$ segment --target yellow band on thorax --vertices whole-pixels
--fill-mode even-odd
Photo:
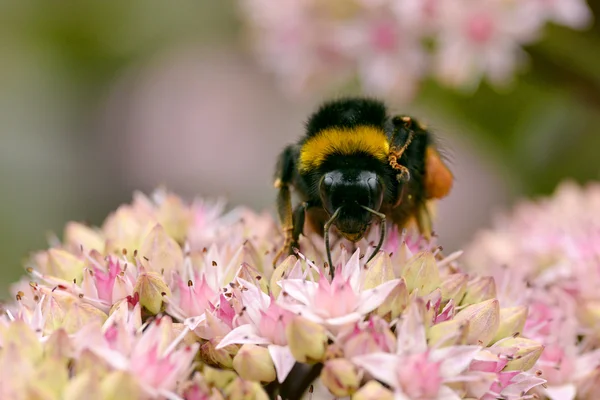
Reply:
[[[378,128],[370,126],[360,126],[352,129],[342,128],[330,128],[322,130],[314,136],[308,139],[302,147],[300,153],[300,164],[299,168],[301,172],[306,172],[319,167],[325,161],[326,157],[332,154],[349,155],[360,153],[364,153],[372,156],[383,162],[387,162],[389,150],[389,143],[386,135],[384,131]]]

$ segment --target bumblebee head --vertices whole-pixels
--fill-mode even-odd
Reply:
[[[325,173],[319,183],[320,195],[323,206],[329,215],[338,214],[333,223],[341,234],[347,239],[353,242],[360,240],[373,219],[374,215],[371,210],[378,211],[382,205],[384,191],[381,180],[376,173],[370,171],[350,169],[336,170]]]

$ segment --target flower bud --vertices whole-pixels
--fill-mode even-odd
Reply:
[[[233,367],[240,377],[246,380],[267,383],[274,381],[276,378],[276,373],[273,361],[267,348],[252,344],[244,344],[238,351],[233,360]]]
[[[188,331],[186,335],[184,337],[182,342],[187,345],[192,345],[200,341],[200,338],[192,331]],[[184,329],[187,329],[183,323],[173,323],[173,332],[175,337],[182,333]]]
[[[109,215],[103,224],[102,229],[107,239],[106,246],[106,251],[111,252],[120,253],[123,249],[134,250],[139,248],[140,240],[140,234],[143,227],[138,215],[136,215],[136,210],[129,205],[121,205],[118,209]]]
[[[110,368],[108,364],[104,359],[97,355],[89,349],[84,349],[75,361],[73,370],[73,374],[77,375],[85,372],[86,371],[94,371],[96,375],[99,379],[105,376],[109,372]]]
[[[300,263],[297,257],[290,255],[281,262],[272,273],[270,281],[270,287],[272,295],[276,298],[278,297],[282,289],[277,283],[281,280],[289,276],[290,272],[295,270],[300,271]],[[301,278],[301,275],[297,277]]]
[[[367,269],[363,279],[363,289],[371,289],[395,278],[393,269],[389,255],[384,252],[379,252],[367,265]]]
[[[60,361],[52,358],[46,358],[35,364],[35,370],[29,377],[29,384],[27,388],[27,394],[23,398],[32,399],[56,399],[61,398],[60,394],[62,393],[69,383],[69,372],[67,366],[62,364]]]
[[[85,264],[83,260],[65,250],[53,248],[47,251],[48,256],[47,263],[47,274],[64,280],[71,281],[74,279],[81,281]]]
[[[361,379],[355,366],[347,359],[339,358],[337,359],[333,359],[326,362],[321,372],[320,379],[327,389],[335,396],[339,397],[350,396],[356,392],[359,388]]]
[[[87,303],[82,302],[79,298],[68,293],[56,290],[58,291],[48,291],[46,299],[42,307],[43,313],[47,315],[44,328],[44,331],[48,334],[52,333],[55,329],[64,328],[69,335],[76,332],[83,326],[93,321],[104,322],[108,316],[103,312],[97,308]]]
[[[233,363],[234,357],[237,353],[240,347],[238,344],[231,344],[219,349],[216,349],[217,344],[221,341],[222,337],[217,337],[203,343],[200,348],[199,356],[202,361],[211,366],[229,369],[233,369]]]
[[[496,349],[501,348],[502,352],[512,356],[502,371],[527,371],[533,367],[542,353],[544,348],[542,344],[530,339],[519,337],[509,337],[494,344],[492,347]]]
[[[499,307],[499,303],[497,299],[493,299],[471,305],[457,313],[454,319],[456,321],[469,321],[469,331],[466,344],[471,344],[487,346],[494,337],[499,327],[499,318],[500,314]]]
[[[188,380],[182,383],[181,388],[182,398],[189,400],[225,400],[220,392],[217,388],[209,386],[203,377],[199,372],[196,372],[190,381]]]
[[[158,272],[163,271],[169,277],[170,273],[179,269],[183,264],[183,253],[178,243],[166,233],[164,229],[160,224],[156,224],[143,240],[138,254],[142,257],[142,264],[150,271]]]
[[[496,342],[504,338],[509,337],[522,332],[528,315],[528,308],[525,306],[515,306],[517,307],[504,308],[500,309],[500,321],[498,330],[492,342]]]
[[[140,388],[135,378],[130,373],[123,371],[115,371],[108,374],[102,381],[100,385],[100,391],[102,400],[108,400],[131,399],[139,398],[141,394]]]
[[[44,344],[44,356],[54,358],[61,361],[66,365],[71,357],[73,356],[74,350],[73,345],[67,333],[64,329],[58,329],[52,333]]]
[[[245,262],[243,262],[238,271],[236,277],[238,277],[252,283],[256,286],[260,288],[263,293],[268,294],[269,292],[269,288],[267,280],[254,268]]]
[[[239,376],[233,371],[220,369],[211,367],[207,365],[203,365],[201,371],[205,382],[209,385],[213,386],[220,389],[223,389],[229,385],[232,381]]]
[[[461,303],[462,306],[474,304],[482,302],[486,300],[492,299],[496,297],[496,290],[495,281],[493,277],[487,276],[489,277],[477,277],[471,280],[467,283],[466,292],[464,297]]]
[[[408,260],[405,266],[403,267],[402,276],[405,280],[409,293],[415,291],[413,290],[418,289],[420,295],[427,295],[439,286],[440,280],[438,267],[435,259],[432,253],[423,251],[416,254]]]
[[[378,382],[372,379],[363,386],[352,396],[352,400],[393,400],[394,396],[393,393]]]
[[[434,325],[428,329],[427,334],[428,342],[430,346],[442,347],[466,344],[469,332],[469,321],[448,320]]]
[[[404,278],[397,284],[383,303],[376,309],[375,314],[388,321],[390,321],[401,315],[408,305],[409,294]]]
[[[596,300],[584,300],[578,302],[577,307],[576,313],[577,317],[580,322],[584,327],[593,329],[596,334],[600,336],[598,330],[598,322],[600,319],[600,301]]]
[[[235,379],[225,388],[224,393],[228,400],[269,400],[268,396],[259,382],[246,381],[239,377]]]
[[[454,273],[443,280],[440,286],[442,293],[442,301],[447,302],[445,301],[453,300],[455,304],[460,304],[464,296],[467,289],[468,276],[463,273]]]
[[[163,297],[164,295],[171,296],[171,291],[164,281],[162,276],[155,272],[144,272],[139,275],[133,290],[139,294],[139,302],[148,312],[154,315],[164,311]]]
[[[105,242],[100,233],[89,227],[77,222],[68,222],[65,227],[64,234],[64,241],[72,251],[78,251],[81,247],[86,253],[94,249],[104,254]]]
[[[322,361],[325,355],[328,339],[325,328],[321,325],[299,316],[295,316],[287,325],[285,329],[286,337],[290,350],[296,361],[304,363],[312,363]]]
[[[193,215],[190,209],[179,197],[172,194],[165,193],[165,196],[158,209],[156,217],[158,221],[164,228],[167,234],[175,240],[180,243],[185,241],[189,228],[193,219]]]
[[[505,367],[508,361],[506,357],[501,357],[494,352],[488,350],[482,349],[475,356],[471,362],[469,366],[470,371],[484,372],[497,374]]]
[[[41,343],[33,329],[28,324],[22,320],[16,320],[3,329],[5,329],[0,336],[0,340],[2,344],[2,348],[6,349],[13,346],[19,353],[21,357],[30,360],[35,363],[43,357],[43,348]]]
[[[361,355],[380,352],[391,353],[395,352],[396,348],[396,337],[389,328],[388,323],[384,320],[376,317],[372,317],[365,326],[360,329],[355,328],[351,334],[339,341],[343,342],[343,353],[345,358],[350,359]]]
[[[72,379],[68,383],[61,398],[64,400],[77,400],[82,399],[99,400],[103,400],[99,392],[99,385],[98,380],[93,371],[86,371],[77,375]]]

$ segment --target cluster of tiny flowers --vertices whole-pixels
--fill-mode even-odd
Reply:
[[[596,399],[600,389],[600,184],[595,183],[582,187],[569,181],[558,187],[555,194],[550,198],[524,202],[517,206],[512,215],[506,215],[499,219],[492,230],[480,232],[466,253],[466,262],[471,270],[490,274],[495,277],[499,289],[497,295],[502,303],[514,306],[528,306],[529,314],[523,333],[545,345],[545,350],[534,367],[540,370],[547,381],[545,387],[536,388],[539,395],[552,400]]]
[[[33,255],[27,267],[30,278],[13,285],[15,299],[5,304],[0,317],[0,399],[185,399],[192,400],[293,398],[318,399],[529,399],[546,381],[545,370],[553,380],[557,374],[538,361],[545,347],[536,340],[544,328],[526,329],[539,320],[527,321],[527,305],[506,305],[497,298],[494,279],[461,273],[456,264],[459,252],[444,257],[434,243],[391,231],[382,250],[367,264],[365,254],[373,250],[372,236],[362,240],[354,251],[347,242],[335,245],[333,279],[324,260],[323,239],[310,235],[300,240],[300,253],[285,257],[273,268],[273,257],[283,241],[273,217],[241,208],[225,213],[221,204],[196,201],[189,204],[167,191],[158,191],[149,197],[137,193],[132,203],[119,207],[98,229],[74,222],[67,224],[62,240],[53,239],[50,248]],[[552,351],[544,359],[555,357]]]
[[[353,82],[357,77],[364,91],[379,95],[394,95],[394,98],[407,100],[413,97],[421,81],[431,76],[445,86],[471,90],[484,78],[499,86],[510,83],[515,71],[527,59],[523,47],[540,39],[544,26],[551,22],[574,28],[588,27],[593,18],[585,0],[329,0],[241,0],[242,15],[250,29],[253,44],[262,63],[278,77],[282,86],[290,93],[299,94],[325,87]]]

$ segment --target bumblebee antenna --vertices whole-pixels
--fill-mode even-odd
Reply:
[[[373,257],[378,253],[382,246],[385,237],[386,229],[386,218],[385,214],[381,213],[370,208],[365,206],[361,205],[362,208],[380,218],[380,238],[378,243],[375,249],[369,258],[368,257],[367,263],[370,262]]]
[[[341,210],[340,206],[334,213],[329,220],[325,223],[324,228],[324,236],[326,247],[327,258],[329,263],[330,269],[330,273],[332,280],[334,276],[334,266],[332,262],[329,237],[329,232],[330,228],[333,223],[337,218]]]

